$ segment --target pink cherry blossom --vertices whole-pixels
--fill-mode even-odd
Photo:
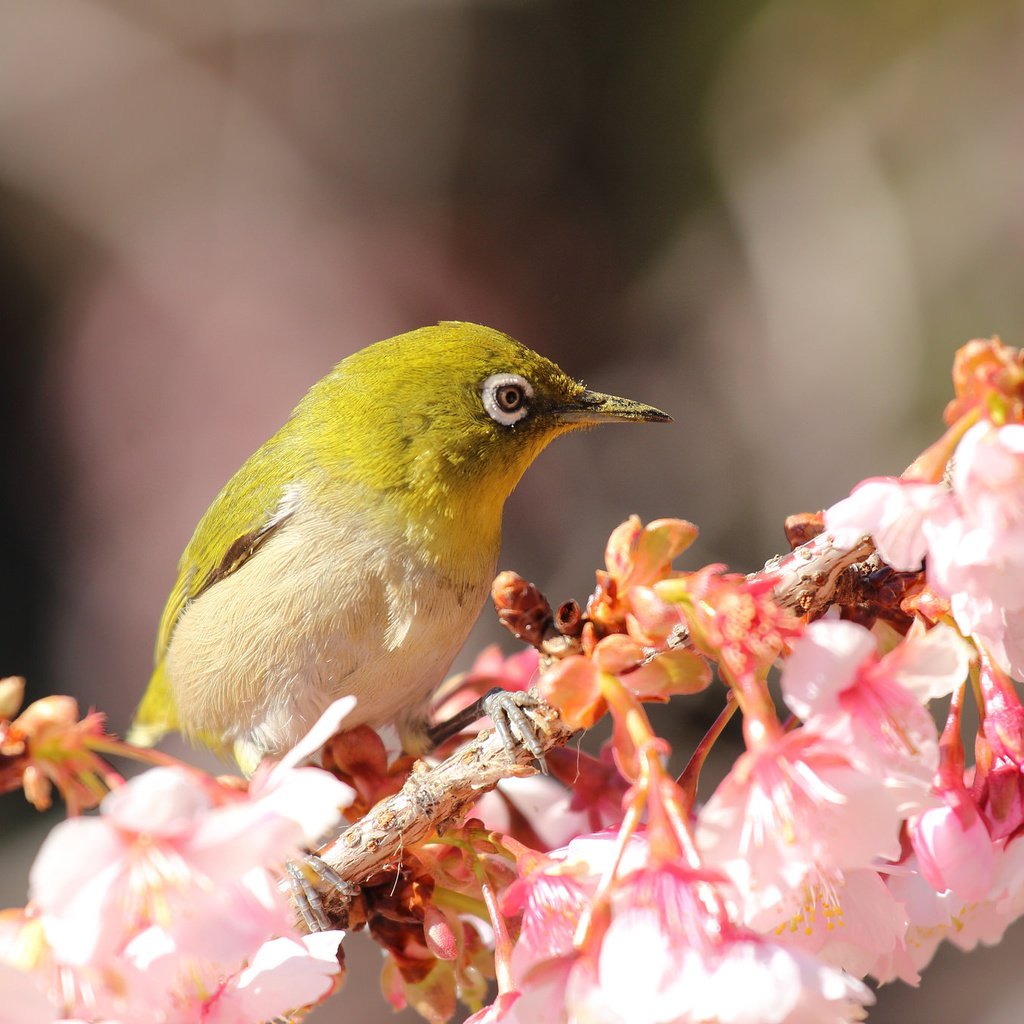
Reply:
[[[601,941],[593,976],[584,975],[584,986],[578,983],[577,1000],[584,988],[597,989],[595,1000],[612,1011],[616,1019],[646,1024],[690,1018],[695,1004],[703,996],[693,989],[693,971],[711,973],[710,962],[720,963],[726,958],[727,936],[733,930],[720,903],[716,905],[714,887],[691,871],[674,864],[642,868],[625,877],[612,894],[612,919]]]
[[[575,939],[581,918],[589,909],[600,879],[615,866],[619,846],[617,833],[609,831],[576,837],[566,847],[530,861],[521,876],[508,887],[501,900],[502,911],[507,915],[522,915],[522,926],[510,958],[510,985],[520,996],[508,1020],[556,1024],[563,1019],[567,985],[573,972],[579,969]],[[633,835],[625,845],[619,860],[620,871],[628,873],[645,865],[649,856],[646,840],[640,835]]]
[[[838,547],[851,547],[862,535],[871,535],[881,556],[897,570],[917,570],[926,555],[928,584],[948,601],[960,631],[983,641],[1004,670],[1017,678],[1024,678],[1024,589],[1018,584],[1024,569],[1024,424],[1011,424],[999,427],[985,420],[969,428],[957,447],[948,491],[945,486],[892,478],[867,480],[825,513],[825,522]]]
[[[906,813],[932,805],[929,788],[938,764],[938,735],[933,719],[924,706],[932,698],[948,694],[964,681],[970,660],[970,649],[952,628],[940,625],[927,632],[916,628],[890,652],[879,658],[873,635],[861,625],[841,620],[819,620],[809,626],[804,636],[795,641],[782,671],[781,685],[787,705],[832,742],[840,746],[866,770],[885,776],[889,788],[903,791],[902,810]]]
[[[819,620],[810,624],[802,637],[796,639],[785,662],[781,679],[782,692],[787,706],[805,721],[816,713],[833,713],[839,711],[841,695],[856,683],[861,666],[874,659],[877,649],[875,639],[867,629],[853,623],[837,620]]]
[[[692,992],[692,1010],[678,1019],[681,1024],[700,1024],[712,1020],[720,1024],[847,1024],[864,1019],[864,1007],[874,1002],[874,995],[862,983],[839,970],[798,951],[777,943],[748,940],[730,943],[715,960],[692,960],[687,966],[686,979]]]
[[[862,869],[845,871],[841,880],[830,886],[806,883],[802,891],[803,902],[798,911],[774,931],[781,942],[801,948],[826,963],[842,969],[855,977],[864,977],[881,958],[894,955],[903,943],[908,925],[907,913],[875,870]]]
[[[912,855],[890,873],[886,885],[907,912],[909,924],[904,944],[891,955],[881,958],[870,970],[882,982],[899,978],[911,984],[919,983],[920,972],[931,960],[939,944],[945,939],[967,952],[979,944],[994,945],[1001,940],[1008,926],[1024,914],[1024,843],[1018,841],[994,843],[992,849],[996,865],[989,888],[984,898],[967,899],[953,890],[940,891],[926,878],[916,855]]]
[[[838,502],[825,512],[825,527],[832,534],[835,545],[840,549],[853,548],[864,535],[871,535],[879,554],[890,565],[901,572],[919,570],[928,551],[923,524],[937,512],[951,506],[950,495],[942,485],[902,480],[891,477],[878,477],[865,480],[854,488],[849,497]]]
[[[329,931],[302,937],[280,937],[260,944],[245,966],[220,979],[205,979],[195,972],[195,963],[182,963],[178,945],[158,929],[150,929],[135,940],[130,955],[147,981],[149,999],[163,1005],[159,1015],[153,1018],[161,1024],[189,1024],[200,1020],[209,1024],[243,1024],[275,1018],[325,997],[335,986],[341,969],[336,954],[343,932]]]
[[[982,900],[968,901],[951,890],[940,892],[922,875],[916,856],[911,856],[888,876],[886,885],[905,910],[908,918],[908,928],[903,942],[873,965],[869,972],[882,983],[898,978],[914,986],[920,982],[920,972],[929,964],[942,941],[947,940],[967,952],[979,944],[992,945],[1000,941],[1007,927],[1024,912],[1021,902],[1021,870],[1024,865],[1024,850],[1000,849],[996,847],[997,871],[989,895]]]
[[[492,1004],[481,1009],[467,1018],[464,1024],[508,1024],[512,1019],[512,1014],[515,1004],[520,997],[519,992],[501,992]],[[532,1020],[538,1020],[535,1016]]]
[[[886,887],[907,916],[907,929],[902,940],[887,952],[883,953],[869,969],[869,973],[882,983],[899,979],[913,986],[920,983],[920,973],[930,962],[939,946],[949,935],[954,925],[954,914],[960,903],[951,893],[939,894],[918,871],[916,858],[912,856],[885,876]]]
[[[93,1024],[158,1024],[155,1009],[143,1000],[146,1009],[131,1017],[123,1012],[130,1006],[135,991],[133,970],[125,964],[108,962],[102,971],[88,967],[67,967],[56,962],[45,940],[39,918],[29,908],[0,911],[0,1022],[46,1020],[71,1024],[70,1017],[85,1017]],[[17,1011],[13,1018],[3,1015],[8,1008]],[[32,1014],[36,1011],[43,1014],[41,1018]]]
[[[900,854],[901,793],[887,786],[885,779],[864,771],[843,748],[805,726],[781,735],[742,755],[698,815],[697,844],[708,865],[723,870],[741,892],[744,921],[759,930],[781,923],[797,912],[805,883],[832,886],[846,870],[872,867],[878,859],[896,860]]]
[[[979,423],[967,431],[957,448],[952,468],[952,489],[958,500],[965,519],[978,528],[987,530],[991,535],[1014,541],[1024,540],[1017,531],[1024,530],[1024,424],[1010,424],[997,428],[988,423]],[[1010,552],[1015,558],[1019,553],[1015,550]]]
[[[654,590],[662,599],[678,602],[685,612],[692,639],[697,648],[716,660],[723,675],[730,685],[743,687],[776,660],[780,652],[804,631],[803,623],[774,600],[775,579],[767,574],[755,579],[723,571],[723,566],[711,565],[697,572],[656,584]]]
[[[596,827],[612,825],[621,819],[621,807],[576,807],[575,801],[576,794],[546,774],[528,777],[504,779],[474,806],[470,816],[480,818],[488,828],[506,834],[516,834],[519,820],[525,820],[531,833],[540,841],[545,851],[565,846],[576,836]]]
[[[102,802],[99,817],[70,819],[58,825],[43,844],[30,875],[31,907],[47,945],[46,960],[71,1006],[89,1018],[116,1015],[131,1024],[172,1024],[176,1021],[263,1019],[254,1007],[267,1004],[266,1018],[317,998],[331,987],[340,968],[333,955],[341,935],[335,934],[330,958],[324,954],[326,939],[299,940],[292,926],[292,911],[278,880],[283,862],[334,824],[354,795],[350,788],[319,768],[299,767],[337,728],[353,701],[336,701],[299,745],[276,765],[262,764],[246,792],[181,767],[152,768],[112,791]]]
[[[290,1012],[323,999],[335,986],[340,968],[338,964],[337,953],[343,932],[319,932],[296,939],[288,938],[272,939],[261,946],[246,967],[224,987],[205,1019],[212,1024],[242,1024],[287,1016]]]
[[[596,888],[596,879],[587,878],[582,880],[552,872],[543,872],[531,878],[527,884],[510,889],[501,902],[505,913],[523,912],[522,930],[511,957],[512,980],[518,989],[522,990],[536,980],[533,976],[539,966],[563,956],[571,956],[574,952],[574,937],[580,918]]]
[[[635,1024],[743,1022],[847,1021],[860,1018],[862,1006],[873,1001],[868,989],[841,971],[824,965],[805,953],[755,935],[731,923],[720,908],[716,910],[714,888],[707,879],[674,864],[640,870],[625,878],[613,896],[612,920],[601,941],[595,970],[575,968],[567,986],[567,1000],[574,1013],[568,1019],[592,1019],[579,1009],[584,1005],[597,1019]]]
[[[1019,583],[1024,564],[1024,426],[1017,424],[996,428],[980,423],[967,432],[958,447],[952,471],[952,487],[959,515],[937,520],[927,531],[929,542],[929,581],[949,597],[953,613],[962,631],[980,636],[1004,669],[1020,679],[1024,670],[1024,593]]]
[[[216,944],[218,935],[224,937],[229,957],[247,955],[253,947],[237,949],[227,934],[233,912],[253,909],[253,893],[240,881],[270,863],[280,863],[297,850],[302,836],[294,822],[258,804],[240,801],[215,807],[210,790],[193,775],[173,768],[155,768],[136,777],[103,800],[101,817],[69,819],[57,825],[45,840],[30,874],[30,895],[41,916],[44,932],[58,960],[71,966],[98,963],[120,951],[131,936],[151,924],[166,926],[188,922]],[[274,931],[286,931],[290,920],[287,906],[281,902],[264,907],[270,919],[260,920]]]
[[[981,900],[990,892],[994,880],[996,859],[990,834],[975,804],[967,792],[962,790],[945,790],[943,804],[915,816],[909,823],[909,834],[922,874],[938,893],[953,889],[957,896],[968,902]]]
[[[607,923],[580,946],[580,921],[590,911],[598,882],[614,864],[617,845],[611,832],[584,837],[529,867],[505,895],[505,913],[522,912],[522,928],[511,959],[513,987],[506,994],[507,1016],[482,1015],[479,1020],[557,1024],[582,1020],[611,1024],[691,1024],[712,1020],[740,1024],[751,1022],[844,1022],[861,1018],[862,1007],[873,1000],[869,990],[841,970],[821,964],[808,954],[756,935],[733,922],[715,876],[671,862],[653,864],[644,834],[633,835],[626,845],[610,895]]]
[[[514,991],[515,999],[510,1000],[507,1016],[496,1018],[503,1024],[568,1024],[566,1000],[570,976],[578,966],[577,958],[571,954],[538,963],[524,983],[524,991]]]

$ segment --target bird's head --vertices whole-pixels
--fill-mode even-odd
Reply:
[[[549,360],[496,330],[470,323],[444,322],[374,344],[343,361],[305,399],[324,426],[319,433],[336,452],[346,476],[398,498],[407,511],[420,516],[436,513],[448,518],[491,515],[499,523],[503,502],[535,457],[553,438],[570,431],[616,421],[665,422],[671,418],[655,408],[626,399],[589,391]]]

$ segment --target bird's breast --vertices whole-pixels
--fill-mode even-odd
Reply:
[[[333,699],[349,693],[358,701],[345,726],[415,720],[461,647],[487,595],[497,553],[489,538],[483,538],[475,555],[462,566],[441,565],[418,546],[406,523],[361,513],[344,515],[311,503],[301,507],[238,571],[223,579],[186,607],[172,635],[165,662],[183,732],[212,735],[252,748],[253,754],[277,754],[295,743]]]

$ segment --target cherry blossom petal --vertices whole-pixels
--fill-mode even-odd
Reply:
[[[989,832],[969,797],[947,794],[947,801],[943,806],[931,809],[915,817],[910,823],[910,837],[920,865],[920,871],[937,892],[952,890],[962,899],[971,902],[981,900],[991,891],[995,875],[995,853]]]
[[[950,626],[939,624],[925,632],[911,631],[905,640],[882,659],[883,670],[891,674],[895,681],[915,695],[921,703],[949,694],[965,680],[972,658],[972,649]]]
[[[522,990],[537,965],[554,958],[572,953],[574,948],[573,938],[580,916],[587,907],[591,893],[574,879],[543,874],[532,881],[528,894],[520,937],[513,951],[511,961],[512,977],[516,987]]]
[[[572,809],[574,794],[549,775],[535,775],[530,777],[504,779],[475,805],[469,816],[480,818],[489,829],[505,834],[516,833],[516,816],[525,819],[531,829],[549,851],[564,846],[574,837],[594,827],[594,808]]]
[[[465,1020],[464,1024],[505,1024],[510,1020],[509,1016],[516,1002],[520,997],[520,993],[513,991],[499,994],[494,1003],[481,1009]]]
[[[0,1024],[52,1024],[57,1018],[57,1009],[43,991],[42,979],[29,972],[23,971],[4,963],[0,963]]]
[[[507,1016],[496,1018],[503,1024],[566,1024],[566,990],[577,959],[572,954],[548,960],[538,964],[531,973],[529,984],[508,1009]],[[593,1024],[608,1024],[597,1017]]]
[[[845,549],[854,547],[862,537],[870,534],[881,557],[897,571],[912,571],[920,569],[928,549],[922,525],[940,506],[952,501],[942,485],[906,481],[893,478],[873,478],[860,483],[849,496],[825,511],[825,527],[833,535],[835,546]]]
[[[203,1019],[207,1024],[245,1024],[285,1016],[288,1012],[319,1001],[327,995],[336,984],[341,968],[337,959],[337,950],[345,932],[326,931],[305,936],[300,939],[278,938],[265,943],[257,952],[250,962],[215,1001]]]
[[[571,729],[582,729],[591,727],[607,708],[601,693],[598,676],[600,671],[591,660],[582,656],[572,656],[564,659],[542,675],[538,687],[542,697],[558,709],[562,718]]]
[[[876,643],[870,632],[862,626],[848,621],[821,619],[810,624],[803,635],[794,641],[791,653],[785,661],[781,677],[781,685],[786,705],[803,720],[812,714],[837,710],[841,692],[854,683],[858,669],[876,654]]]
[[[672,695],[687,695],[697,693],[707,688],[712,678],[710,665],[703,657],[694,651],[679,649],[659,653],[637,669],[622,676],[621,681],[642,700],[649,701],[654,700],[667,701]]]
[[[874,1003],[874,996],[866,986],[837,969],[822,964],[810,957],[777,944],[752,941],[732,944],[720,962],[709,965],[693,963],[683,980],[693,994],[693,1006],[688,1019],[694,1021],[714,1021],[718,1024],[844,1024],[864,1019],[863,1007]]]
[[[606,550],[606,566],[622,592],[630,586],[648,584],[664,576],[670,569],[672,560],[692,544],[698,534],[697,527],[687,521],[678,519],[660,519],[643,526],[639,517],[634,515],[612,532]]]
[[[30,870],[29,881],[30,898],[40,912],[46,938],[58,959],[70,965],[89,963],[100,947],[112,947],[124,926],[119,913],[111,907],[114,890],[121,876],[125,845],[121,837],[102,820],[97,818],[74,818],[58,823],[44,841]]]
[[[338,731],[343,721],[356,705],[356,697],[348,694],[332,702],[308,731],[277,763],[271,770],[268,784],[272,786],[275,775],[285,773],[316,754]]]
[[[157,767],[144,772],[108,794],[102,802],[102,813],[109,819],[110,824],[122,830],[170,839],[190,833],[199,819],[213,806],[210,796],[194,776],[177,768]]]
[[[355,791],[329,772],[317,767],[290,768],[287,772],[278,772],[278,764],[265,778],[257,774],[250,785],[250,795],[271,819],[287,822],[295,828],[294,845],[314,845],[340,820],[342,810],[350,805],[355,797]]]
[[[1024,424],[1010,424],[997,428],[984,420],[970,428],[959,443],[952,471],[952,486],[967,518],[990,534],[1002,534],[1010,527],[1024,523]]]

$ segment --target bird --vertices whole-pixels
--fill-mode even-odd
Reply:
[[[588,390],[548,359],[493,328],[460,321],[444,321],[369,345],[342,360],[307,392],[284,425],[243,463],[202,516],[178,564],[177,576],[159,623],[153,672],[126,739],[138,745],[153,745],[172,729],[226,757],[231,753],[248,775],[265,756],[278,757],[297,742],[334,699],[350,693],[357,700],[343,727],[394,725],[404,751],[420,755],[432,746],[428,704],[486,601],[498,558],[504,502],[533,460],[556,436],[616,421],[665,422],[671,417],[649,405]]]

